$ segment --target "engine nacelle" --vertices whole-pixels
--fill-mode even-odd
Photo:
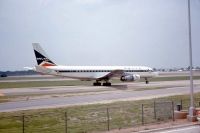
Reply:
[[[140,80],[140,75],[125,75],[127,76],[122,76],[120,80],[124,82],[128,82]]]

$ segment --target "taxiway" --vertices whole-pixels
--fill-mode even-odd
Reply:
[[[40,94],[70,94],[72,93],[76,95],[67,96],[63,95],[55,97],[42,98],[36,99],[31,99],[20,101],[16,101],[10,102],[0,103],[0,112],[15,111],[32,109],[51,108],[67,106],[80,105],[86,104],[101,103],[107,103],[117,101],[137,100],[146,99],[156,98],[175,95],[188,94],[189,92],[189,82],[184,80],[182,81],[173,81],[151,82],[148,86],[142,82],[132,83],[127,84],[123,83],[117,84],[111,87],[106,87],[100,86],[102,87],[86,86],[75,86],[49,87],[29,88],[1,89],[0,91],[2,95],[9,96],[25,95]],[[195,80],[195,92],[200,92],[200,80]],[[77,94],[83,93],[83,95],[79,95]]]

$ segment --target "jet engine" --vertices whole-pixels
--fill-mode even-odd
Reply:
[[[121,76],[120,80],[124,82],[128,82],[140,80],[140,75],[124,75],[126,76]]]

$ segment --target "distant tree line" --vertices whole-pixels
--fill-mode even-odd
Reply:
[[[189,71],[190,70],[190,66],[189,66],[185,68],[153,68],[154,71],[169,72],[178,71]],[[200,71],[200,67],[198,66],[194,67],[191,68],[194,70]]]
[[[30,70],[26,71],[0,71],[0,75],[13,76],[27,75],[36,75],[37,73],[37,72]]]

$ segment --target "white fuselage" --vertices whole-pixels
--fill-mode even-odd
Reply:
[[[47,74],[61,76],[71,78],[86,80],[93,80],[104,77],[106,75],[107,75],[113,71],[118,71],[116,70],[123,71],[123,73],[119,73],[114,76],[116,77],[120,77],[124,74],[140,75],[141,78],[149,78],[154,77],[158,74],[154,73],[151,68],[143,66],[49,66],[48,65],[47,70],[39,70],[39,72]]]

